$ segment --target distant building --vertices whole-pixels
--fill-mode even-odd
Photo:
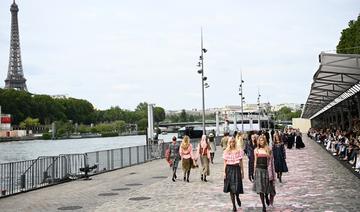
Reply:
[[[67,99],[68,97],[68,95],[66,94],[62,94],[64,95],[52,95],[50,96],[54,99]]]

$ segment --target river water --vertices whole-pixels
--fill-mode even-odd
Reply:
[[[103,150],[113,149],[132,146],[145,145],[146,141],[145,135],[138,135],[136,136],[125,136],[102,138],[73,139],[59,140],[42,140],[22,141],[4,142],[0,142],[0,163],[2,163],[18,161],[35,159],[40,156],[56,156],[60,154],[82,153]],[[164,139],[165,142],[170,142],[172,137],[178,134],[170,133],[166,135],[159,135],[159,139]]]

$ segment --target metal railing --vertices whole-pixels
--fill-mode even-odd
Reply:
[[[64,154],[57,156],[42,156],[36,159],[23,161],[6,163],[0,164],[0,198],[3,197],[35,189],[84,177],[84,172],[80,172],[80,168],[87,166],[97,165],[97,168],[88,174],[92,175],[140,164],[153,160],[164,158],[166,149],[169,147],[170,143],[165,143],[161,141],[157,144],[145,145],[98,151],[90,152],[82,154]],[[195,150],[199,141],[192,141],[193,148]]]

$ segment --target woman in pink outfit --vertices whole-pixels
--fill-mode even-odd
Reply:
[[[235,203],[235,196],[238,206],[241,207],[241,202],[238,194],[243,194],[243,187],[242,180],[244,177],[243,163],[242,161],[243,155],[243,151],[237,147],[236,142],[234,137],[229,137],[228,145],[224,152],[223,156],[224,160],[224,186],[223,191],[226,193],[230,192],[230,195],[233,206],[233,211],[237,211]]]
[[[191,145],[189,136],[184,136],[184,137],[180,146],[180,150],[179,151],[182,161],[182,167],[184,174],[184,181],[190,182],[189,181],[189,177],[191,168],[195,165],[192,164],[194,163],[193,150],[192,143]]]
[[[197,158],[200,158],[201,166],[202,166],[201,175],[201,180],[205,182],[207,182],[207,181],[206,177],[210,175],[209,163],[210,161],[210,146],[207,140],[207,136],[206,135],[202,135],[201,141],[198,145],[197,150]]]

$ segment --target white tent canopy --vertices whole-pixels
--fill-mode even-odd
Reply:
[[[312,119],[351,96],[360,91],[360,55],[356,54],[340,54],[320,53],[319,58],[320,66],[318,70],[314,75],[309,96],[302,112],[302,118],[308,118]]]

